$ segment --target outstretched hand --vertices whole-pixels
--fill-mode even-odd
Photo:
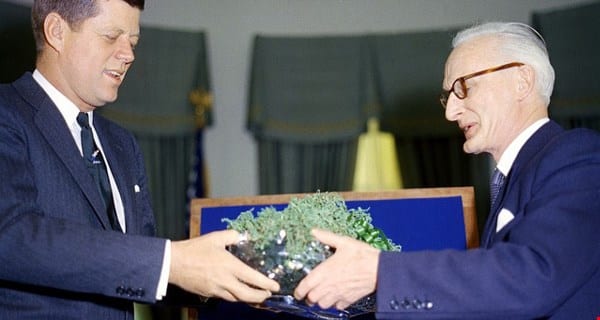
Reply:
[[[315,267],[298,285],[294,293],[295,298],[299,300],[306,300],[310,305],[317,304],[322,308],[329,308],[334,306],[338,309],[344,309],[361,298],[375,291],[379,258],[379,250],[366,243],[344,236],[337,235],[328,231],[315,229],[311,232],[317,240],[337,250],[333,255]]]
[[[250,303],[259,303],[271,296],[271,292],[279,291],[279,285],[273,280],[248,266],[225,249],[227,245],[237,244],[239,237],[239,233],[233,230],[213,232],[193,239],[172,242],[172,251],[171,270],[169,278],[169,282],[178,286],[187,291],[206,297],[218,297],[230,301],[242,301]]]

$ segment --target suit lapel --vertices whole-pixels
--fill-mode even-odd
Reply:
[[[482,247],[489,247],[497,234],[495,229],[497,224],[498,215],[500,211],[504,206],[503,203],[510,190],[516,189],[513,185],[517,183],[520,177],[524,176],[528,165],[533,158],[539,153],[541,149],[548,144],[550,140],[560,133],[564,131],[555,121],[550,121],[537,130],[520,150],[513,164],[510,172],[505,182],[498,195],[498,199],[493,207],[490,211],[490,215],[488,219],[483,234],[483,238]]]
[[[110,226],[100,194],[96,188],[93,180],[86,168],[78,149],[66,124],[62,116],[54,104],[32,77],[28,74],[20,79],[15,86],[23,98],[31,104],[37,111],[34,116],[34,122],[44,138],[55,152],[57,156],[73,177],[94,210],[94,213],[104,228],[110,228]]]

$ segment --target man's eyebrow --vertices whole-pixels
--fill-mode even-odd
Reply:
[[[106,28],[102,28],[98,30],[99,32],[104,33],[116,33],[120,35],[123,34],[128,34],[128,32],[125,30],[121,28],[115,27],[108,27]],[[138,37],[140,36],[140,32],[138,31],[134,33],[129,33],[130,38],[131,36]]]

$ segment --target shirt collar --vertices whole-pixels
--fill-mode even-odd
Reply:
[[[517,156],[520,150],[523,146],[536,131],[542,126],[549,121],[549,117],[547,117],[540,119],[535,122],[519,134],[511,143],[501,156],[498,162],[496,167],[506,176],[508,175]]]
[[[74,124],[78,126],[76,119],[80,111],[78,107],[63,94],[55,87],[36,69],[32,75],[34,79],[42,88],[50,98],[56,106],[67,124],[70,126],[74,125]],[[88,112],[90,124],[91,127],[93,124],[93,112]]]

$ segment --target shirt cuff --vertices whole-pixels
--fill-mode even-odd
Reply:
[[[161,301],[163,297],[166,296],[168,284],[169,275],[170,271],[171,253],[171,243],[169,239],[167,239],[166,242],[162,267],[158,285],[156,293],[156,299]]]

